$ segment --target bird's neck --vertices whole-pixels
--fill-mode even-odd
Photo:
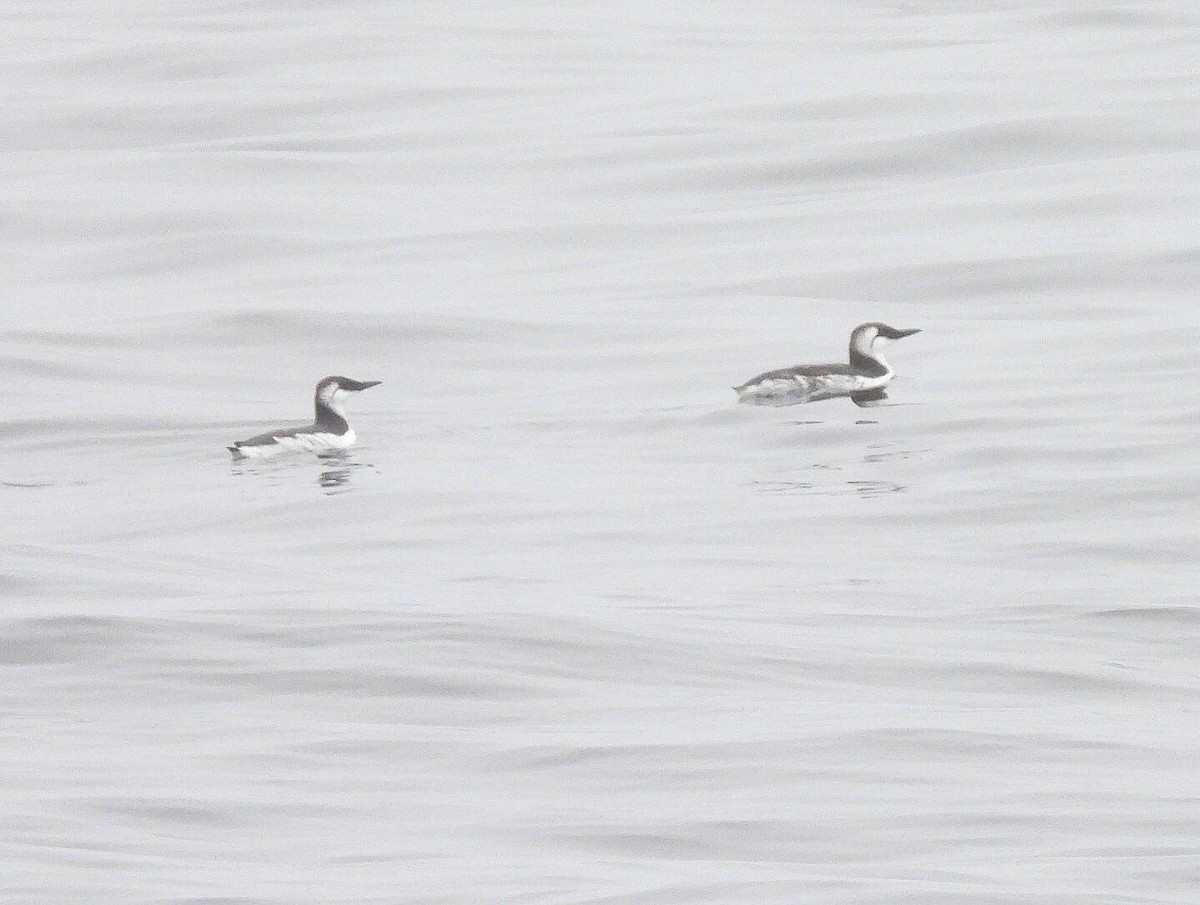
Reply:
[[[850,366],[856,371],[872,377],[882,376],[890,372],[890,367],[880,352],[873,349],[864,349],[851,344],[849,352]]]
[[[349,427],[344,408],[339,402],[327,401],[318,397],[315,401],[315,422],[323,428],[328,428],[331,432],[339,434],[345,433]]]

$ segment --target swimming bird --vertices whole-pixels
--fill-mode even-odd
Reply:
[[[895,375],[882,354],[882,347],[893,341],[918,333],[920,329],[898,329],[879,322],[868,322],[855,327],[849,340],[849,364],[800,365],[766,372],[755,377],[741,386],[734,387],[741,403],[761,405],[783,406],[848,396],[859,406],[886,398],[886,386]]]
[[[356,442],[356,435],[346,418],[344,404],[349,395],[377,385],[382,381],[358,381],[342,376],[324,377],[317,385],[315,392],[315,419],[313,424],[300,427],[275,429],[235,443],[228,448],[235,458],[265,458],[290,450],[304,450],[323,452],[348,448]]]

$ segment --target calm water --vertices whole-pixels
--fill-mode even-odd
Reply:
[[[19,903],[781,903],[1195,903],[1200,888],[1199,423],[1196,412],[1200,196],[1200,15],[1191,4],[524,3],[28,2],[0,12],[2,238],[0,533],[0,901]],[[851,326],[873,318],[924,332],[891,348],[898,376],[887,406],[738,407],[730,387],[769,367],[840,358]],[[385,382],[351,402],[361,445],[344,459],[230,464],[226,442],[309,416],[312,384],[330,372]]]

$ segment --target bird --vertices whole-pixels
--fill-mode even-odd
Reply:
[[[356,443],[356,434],[346,418],[344,404],[349,395],[379,385],[382,381],[359,381],[342,376],[328,376],[319,381],[315,390],[315,419],[311,425],[271,430],[245,440],[238,441],[228,447],[235,459],[270,457],[288,451],[314,451],[320,453],[345,449]]]
[[[785,406],[847,396],[860,406],[886,398],[886,387],[895,374],[882,355],[882,347],[893,341],[921,332],[917,329],[898,329],[879,322],[868,322],[855,327],[849,340],[849,364],[798,365],[766,372],[733,389],[738,393],[740,403],[773,406]]]

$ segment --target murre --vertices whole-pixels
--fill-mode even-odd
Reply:
[[[848,396],[859,406],[886,398],[886,387],[895,374],[882,355],[882,347],[893,341],[918,333],[920,329],[897,329],[876,321],[858,325],[851,333],[848,364],[799,365],[763,373],[740,386],[734,387],[741,403],[760,405],[783,406]]]
[[[324,377],[317,385],[315,392],[315,420],[311,425],[273,430],[235,443],[228,448],[235,458],[263,458],[294,450],[323,452],[348,448],[356,442],[356,434],[345,417],[345,401],[349,395],[377,385],[382,381],[358,381],[342,376]]]

